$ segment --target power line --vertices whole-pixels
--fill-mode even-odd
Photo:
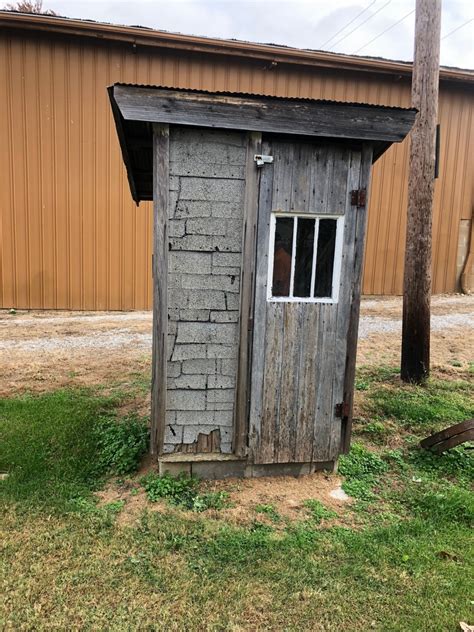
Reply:
[[[372,0],[372,1],[366,8],[361,11],[351,20],[340,29],[332,36],[322,44],[318,47],[321,49],[325,46],[332,40],[349,26],[358,18],[366,12],[377,0]]]
[[[357,53],[365,48],[378,39],[387,32],[389,31],[406,19],[408,17],[414,13],[415,13],[415,9],[408,13],[399,20],[387,28],[375,37],[358,49],[351,54],[357,54]]]
[[[334,48],[362,26],[372,19],[389,4],[390,4],[392,0],[388,0],[388,2],[387,2],[375,12],[357,26],[352,30],[335,43],[331,45],[333,49]]]
[[[468,24],[474,21],[474,18],[471,18],[456,28],[451,31],[440,39],[443,40],[450,36],[456,32],[461,29]]]

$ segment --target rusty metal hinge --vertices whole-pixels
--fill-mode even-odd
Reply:
[[[364,208],[366,205],[366,189],[351,190],[351,205],[360,208]]]
[[[335,416],[342,419],[348,418],[350,414],[350,405],[346,402],[342,402],[335,405]]]

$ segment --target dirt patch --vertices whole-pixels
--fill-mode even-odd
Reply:
[[[320,501],[324,506],[336,512],[339,518],[330,520],[346,524],[352,521],[350,510],[352,500],[342,500],[332,497],[330,493],[340,487],[341,480],[338,476],[321,472],[310,475],[298,477],[266,477],[250,479],[229,479],[221,481],[203,481],[202,492],[226,491],[229,495],[231,507],[219,510],[209,510],[204,513],[208,518],[223,519],[236,525],[247,526],[256,521],[283,527],[287,521],[305,520],[310,514],[304,504],[306,500],[312,499]],[[119,484],[112,482],[103,490],[96,494],[100,506],[122,502],[124,507],[117,512],[117,524],[121,526],[133,526],[139,521],[144,511],[156,512],[183,511],[172,507],[164,501],[160,502],[150,502],[137,480]],[[273,516],[256,511],[259,506],[271,507],[278,519],[276,524]],[[186,510],[186,516],[191,519],[200,515]]]

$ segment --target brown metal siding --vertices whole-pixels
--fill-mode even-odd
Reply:
[[[409,80],[377,75],[352,75],[308,68],[270,67],[264,63],[150,49],[133,49],[130,45],[28,35],[24,37],[11,33],[0,36],[0,85],[5,86],[0,95],[0,169],[3,177],[0,192],[0,272],[2,276],[1,305],[5,307],[58,309],[148,309],[151,305],[151,206],[144,202],[137,210],[130,197],[105,87],[117,81],[287,96],[297,96],[409,106]],[[447,84],[441,89],[440,118],[442,129],[441,178],[437,181],[434,221],[434,293],[455,291],[456,259],[459,219],[471,214],[473,159],[467,148],[474,142],[473,94]],[[408,143],[392,147],[375,166],[371,200],[363,291],[368,294],[395,294],[402,290]]]

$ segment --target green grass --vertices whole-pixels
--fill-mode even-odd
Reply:
[[[133,416],[117,419],[115,412],[120,400],[117,396],[99,396],[83,389],[79,390],[63,390],[38,396],[31,395],[0,401],[0,470],[9,474],[0,486],[0,498],[63,510],[74,507],[79,499],[91,497],[91,492],[99,487],[105,475],[110,473],[125,474],[134,470],[147,446],[147,431],[145,421]]]
[[[140,480],[150,500],[169,502],[141,512],[138,522],[118,523],[128,509],[123,500],[94,505],[92,493],[108,476],[120,476],[124,487],[133,483],[134,497],[140,493],[138,483],[129,479],[147,440],[143,421],[135,416],[119,417],[120,395],[109,397],[89,391],[67,391],[2,401],[0,408],[0,468],[11,473],[0,485],[1,572],[4,599],[2,626],[7,629],[214,630],[333,630],[423,632],[458,629],[459,621],[472,619],[472,548],[474,453],[461,446],[439,457],[417,448],[419,434],[441,422],[453,423],[470,408],[467,381],[428,384],[425,390],[399,386],[396,370],[384,367],[363,373],[364,385],[359,394],[367,423],[390,424],[391,434],[364,432],[339,464],[346,491],[358,499],[346,521],[331,521],[335,514],[316,499],[306,500],[303,519],[281,519],[277,504],[255,504],[255,520],[240,524],[230,521],[225,511],[205,513],[206,508],[225,510],[230,500],[226,492],[206,492],[196,479],[149,475]],[[383,443],[400,433],[399,448]],[[380,401],[377,416],[368,411]]]

